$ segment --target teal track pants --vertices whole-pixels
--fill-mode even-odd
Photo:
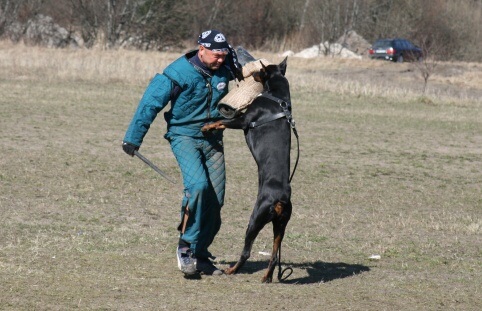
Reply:
[[[213,257],[208,248],[213,241],[221,226],[221,209],[224,203],[225,187],[225,171],[224,148],[221,134],[215,135],[210,135],[204,138],[197,138],[182,136],[170,135],[168,139],[182,173],[184,189],[184,196],[181,208],[181,224],[179,229],[181,229],[186,207],[189,209],[187,224],[184,232],[180,237],[185,241],[191,243],[191,247],[196,257],[203,258]]]

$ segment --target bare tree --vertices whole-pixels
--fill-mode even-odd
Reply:
[[[425,37],[421,42],[420,46],[423,52],[423,57],[416,62],[413,63],[418,70],[422,77],[424,81],[422,92],[422,95],[425,95],[430,77],[433,75],[438,64],[436,57],[440,52],[440,46],[437,45],[434,40],[427,37]]]
[[[22,1],[2,0],[0,2],[0,35],[2,35],[7,27],[13,23],[17,18],[19,9]]]
[[[208,28],[215,28],[225,32],[231,43],[243,45],[248,48],[276,51],[288,49],[298,49],[321,43],[325,46],[325,51],[329,51],[332,44],[352,30],[370,42],[382,37],[402,37],[418,43],[425,38],[436,41],[442,50],[436,58],[482,61],[482,26],[482,0],[263,0],[226,1],[218,0],[191,1],[187,0],[0,0],[0,36],[7,36],[6,29],[15,29],[16,35],[11,39],[20,38],[28,23],[37,13],[52,17],[54,21],[72,33],[80,33],[87,48],[99,44],[108,48],[123,46],[146,49],[163,49],[186,44],[188,39],[194,44],[193,36]]]
[[[107,11],[106,24],[107,44],[110,46],[118,46],[123,44],[131,35],[130,31],[132,28],[136,15],[137,9],[141,2],[134,0],[107,0]]]
[[[145,49],[163,49],[171,47],[180,47],[187,38],[192,39],[192,35],[189,30],[192,17],[195,12],[186,11],[186,7],[189,0],[147,0],[141,1],[137,0],[139,4],[137,8],[133,24],[135,28],[135,38],[138,38],[136,46]]]
[[[331,46],[341,37],[354,27],[353,26],[358,15],[359,5],[357,0],[332,0],[322,1],[318,0],[313,2],[308,10],[310,15],[310,23],[316,30],[318,34],[317,43],[322,45],[324,50],[320,51],[326,55],[332,54]]]

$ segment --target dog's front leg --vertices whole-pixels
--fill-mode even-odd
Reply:
[[[256,221],[256,217],[254,217],[256,209],[251,217],[250,222],[246,231],[244,247],[240,257],[237,263],[233,266],[224,270],[227,275],[234,274],[242,267],[249,258],[251,254],[252,247],[256,238],[261,230],[264,226],[264,222]]]
[[[209,124],[206,125],[201,128],[202,133],[203,132],[207,132],[211,130],[224,129],[227,127],[222,123],[222,120],[219,120],[219,121]]]
[[[250,256],[251,248],[252,244],[251,242],[251,246],[247,247],[250,249],[248,250],[247,251],[246,246],[242,253],[237,263],[233,266],[225,269],[224,272],[228,275],[234,274],[238,272],[238,271],[245,263],[249,258]]]

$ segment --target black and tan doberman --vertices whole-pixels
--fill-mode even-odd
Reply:
[[[234,274],[240,269],[250,256],[253,244],[257,236],[266,224],[272,222],[274,237],[272,253],[268,268],[262,280],[267,283],[271,283],[275,266],[280,263],[280,247],[292,212],[290,174],[291,129],[295,130],[291,112],[290,94],[288,81],[285,77],[287,62],[286,58],[278,65],[266,65],[262,64],[263,68],[253,75],[256,81],[263,83],[264,87],[263,93],[255,99],[248,107],[245,113],[233,119],[222,120],[204,127],[204,131],[226,128],[237,129],[243,129],[247,144],[258,166],[258,176],[259,182],[257,199],[246,232],[244,247],[238,262],[233,266],[225,270],[225,274]],[[280,271],[277,278],[281,281],[281,271]]]

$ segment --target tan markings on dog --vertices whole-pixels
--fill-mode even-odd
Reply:
[[[278,202],[275,206],[274,210],[277,216],[281,216],[281,215],[283,211],[283,204],[280,202]]]

